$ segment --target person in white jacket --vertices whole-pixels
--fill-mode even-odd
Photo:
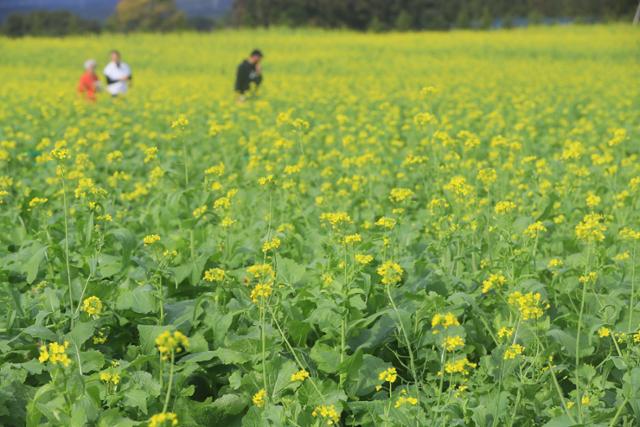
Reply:
[[[117,50],[113,50],[110,55],[112,60],[107,65],[103,71],[106,79],[107,86],[107,90],[113,97],[127,93],[128,84],[131,82],[132,76],[130,67],[125,63],[121,61],[121,55]]]

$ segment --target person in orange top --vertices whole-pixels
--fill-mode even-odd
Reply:
[[[84,62],[85,71],[80,78],[78,85],[78,92],[85,97],[88,101],[96,101],[96,93],[99,89],[99,84],[98,77],[95,71],[97,64],[95,60],[91,59]]]

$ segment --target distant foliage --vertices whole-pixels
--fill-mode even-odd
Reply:
[[[377,31],[395,29],[399,30],[465,28],[469,27],[487,28],[493,25],[512,26],[516,17],[535,23],[541,23],[543,18],[552,19],[570,19],[582,22],[625,19],[631,21],[637,2],[634,0],[567,0],[563,1],[549,0],[348,0],[234,0],[232,13],[233,19],[237,25],[258,26],[283,25],[296,26],[346,27],[361,30]]]
[[[120,0],[116,8],[115,14],[109,18],[107,25],[108,29],[127,32],[132,31],[170,31],[186,27],[186,15],[177,9],[175,0]]]
[[[2,34],[12,37],[20,37],[26,35],[49,36],[62,36],[72,34],[99,33],[101,29],[99,22],[92,20],[85,20],[70,12],[66,11],[35,11],[28,14],[13,14],[9,16],[4,24],[0,29]]]

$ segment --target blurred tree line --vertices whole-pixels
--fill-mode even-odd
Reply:
[[[217,26],[229,25],[246,26],[313,26],[335,28],[348,28],[373,31],[466,28],[488,28],[494,25],[509,27],[515,24],[536,24],[555,19],[565,19],[582,22],[593,22],[632,19],[638,0],[234,0],[230,16],[222,19],[215,19],[203,16],[189,18],[177,8],[175,0],[119,0],[115,13],[103,23],[81,18],[68,11],[36,11],[26,14],[14,14],[8,17],[0,29],[1,33],[14,37],[27,35],[60,36],[75,34],[97,33],[103,30],[115,32],[146,31],[170,31],[190,29],[200,31],[208,31]]]
[[[68,11],[36,11],[25,14],[11,14],[0,28],[2,33],[11,37],[18,37],[26,35],[45,36],[61,36],[74,34],[98,33],[103,30],[113,32],[149,31],[162,32],[189,29],[204,31],[212,29],[216,24],[215,19],[204,17],[189,18],[177,8],[175,0],[120,0],[116,6],[115,12],[103,23],[93,20],[86,20]]]
[[[40,36],[63,36],[73,34],[100,33],[101,29],[99,21],[83,19],[68,11],[34,11],[27,14],[13,14],[8,17],[0,29],[3,34],[13,37],[19,37],[27,35]]]
[[[234,0],[231,20],[237,25],[258,26],[280,25],[295,26],[343,27],[370,31],[466,28],[488,28],[494,25],[508,27],[514,25],[518,19],[521,23],[536,24],[555,19],[567,19],[582,22],[621,20],[631,21],[637,4],[637,0]]]

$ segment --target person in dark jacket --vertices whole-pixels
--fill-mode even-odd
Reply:
[[[262,72],[260,63],[263,57],[262,51],[256,49],[251,52],[248,58],[243,61],[238,67],[237,70],[235,86],[235,91],[239,93],[239,101],[244,101],[244,94],[251,89],[251,83],[254,83],[256,88],[262,83]]]

